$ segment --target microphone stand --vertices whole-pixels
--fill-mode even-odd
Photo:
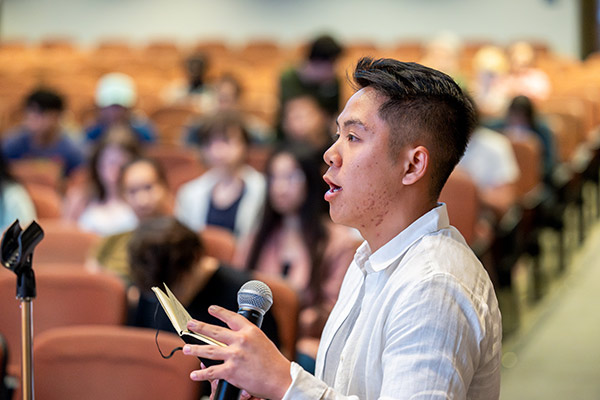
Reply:
[[[32,266],[32,259],[34,247],[43,239],[44,234],[42,229],[34,220],[24,232],[21,228],[17,219],[4,233],[0,246],[2,264],[17,274],[17,297],[20,301],[21,313],[22,353],[22,399],[27,400],[34,400],[33,369],[33,334],[32,301],[36,296],[35,275]]]

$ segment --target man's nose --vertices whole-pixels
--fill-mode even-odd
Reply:
[[[339,153],[337,149],[337,141],[329,147],[330,148],[325,151],[323,158],[325,162],[328,166],[335,166],[339,167],[341,164],[341,158]]]

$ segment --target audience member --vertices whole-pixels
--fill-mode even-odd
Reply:
[[[202,160],[208,169],[203,175],[183,185],[177,193],[175,213],[178,219],[192,229],[198,231],[208,225],[214,225],[226,228],[239,238],[247,234],[254,226],[262,210],[266,185],[263,175],[246,163],[249,140],[240,113],[224,112],[206,118],[194,133],[194,140],[199,143]]]
[[[255,144],[267,144],[273,141],[275,137],[274,130],[263,120],[255,116],[245,112],[241,103],[242,88],[240,83],[233,75],[225,74],[216,81],[205,91],[207,100],[205,100],[202,110],[205,116],[223,112],[230,113],[240,113],[245,128],[248,133],[251,142]],[[184,142],[198,145],[196,132],[200,127],[204,119],[199,119],[188,131]]]
[[[282,124],[283,140],[303,142],[307,144],[321,155],[332,143],[332,128],[333,124],[326,111],[319,103],[315,97],[306,94],[288,99],[283,106]]]
[[[503,49],[494,45],[487,45],[478,50],[474,56],[473,61],[474,79],[471,83],[470,87],[481,114],[482,119],[489,117],[498,118],[506,108],[509,100],[509,92],[508,88],[504,83],[506,75],[509,69],[509,62]]]
[[[156,138],[155,128],[147,119],[135,113],[133,109],[137,99],[135,84],[132,78],[127,75],[120,73],[110,73],[101,77],[96,88],[96,104],[99,109],[96,122],[91,126],[86,129],[86,140],[89,142],[96,142],[104,138],[107,131],[115,125],[127,125],[135,138],[143,143],[154,142]]]
[[[491,218],[493,224],[502,218],[505,214],[516,202],[517,198],[516,183],[520,175],[519,167],[510,141],[507,137],[500,133],[480,125],[473,133],[470,140],[466,151],[458,166],[467,172],[478,187],[482,205],[489,211],[493,211],[493,218]]]
[[[307,146],[300,144],[287,144],[277,149],[267,164],[268,192],[263,219],[250,244],[243,247],[238,257],[238,263],[244,260],[247,269],[282,277],[298,290],[301,297],[300,330],[300,338],[313,338],[317,344],[326,320],[336,300],[343,277],[356,249],[362,240],[358,234],[346,227],[333,224],[327,214],[327,204],[322,195],[328,188],[322,179],[319,160],[321,156]],[[316,356],[316,344],[311,355]]]
[[[242,285],[253,278],[250,274],[220,264],[216,259],[205,256],[202,242],[198,235],[172,217],[164,216],[143,220],[133,234],[128,247],[128,254],[134,284],[140,291],[139,304],[134,314],[133,323],[137,326],[156,328],[170,331],[174,330],[165,313],[160,308],[155,319],[155,311],[159,303],[151,289],[154,285],[162,288],[165,283],[194,319],[225,325],[208,314],[208,307],[214,303],[233,311],[238,310],[237,293]],[[268,311],[263,322],[263,331],[273,340],[278,341],[276,322]]]
[[[138,157],[129,162],[122,167],[119,177],[119,187],[123,198],[132,209],[140,222],[147,219],[162,216],[172,215],[173,200],[169,191],[165,173],[162,167],[153,159]],[[132,235],[132,230],[106,237],[99,245],[91,261],[93,265],[112,272],[120,276],[127,283],[131,282],[130,269],[127,254],[127,247]]]
[[[462,87],[466,87],[466,80],[461,70],[460,59],[462,48],[462,44],[461,40],[455,33],[448,31],[444,31],[439,34],[430,41],[425,48],[425,53],[421,61],[422,64],[443,72],[450,76]]]
[[[12,224],[18,218],[21,226],[26,227],[36,218],[36,212],[33,203],[24,187],[17,182],[10,172],[2,154],[0,154],[0,231],[2,232]]]
[[[82,229],[96,233],[102,236],[110,235],[133,229],[137,223],[137,219],[132,209],[123,199],[119,190],[118,181],[121,168],[140,153],[136,142],[130,138],[126,140],[113,140],[100,142],[93,151],[89,165],[90,187],[84,192],[79,206],[85,205],[77,220]]]
[[[504,118],[492,122],[487,125],[491,128],[503,132],[512,139],[519,140],[532,135],[538,139],[542,146],[543,155],[541,169],[545,182],[550,183],[552,179],[552,174],[557,161],[555,142],[553,133],[548,125],[538,116],[533,102],[527,96],[518,96],[513,98],[508,108]]]
[[[508,49],[508,53],[510,64],[510,70],[504,83],[508,89],[510,100],[516,96],[521,95],[529,97],[532,101],[538,101],[547,99],[551,91],[551,86],[549,78],[545,72],[535,66],[535,52],[532,46],[528,42],[520,41],[511,45]]]
[[[340,83],[335,71],[336,62],[343,49],[332,37],[325,35],[317,38],[310,44],[307,56],[304,62],[298,66],[290,68],[283,72],[280,78],[280,104],[285,104],[289,99],[307,94],[311,95],[317,99],[330,116],[334,116],[338,113],[340,104]]]
[[[179,79],[168,86],[163,95],[165,102],[173,104],[185,104],[190,105],[200,112],[204,112],[207,106],[210,106],[211,99],[210,92],[207,88],[206,74],[208,69],[208,59],[206,55],[202,53],[196,52],[185,58],[183,68],[184,66],[185,79]]]
[[[47,89],[36,89],[25,98],[25,117],[21,127],[15,132],[9,133],[7,138],[3,141],[2,150],[4,157],[8,160],[27,158],[36,158],[53,160],[62,164],[65,177],[82,163],[84,159],[82,151],[75,143],[61,128],[61,118],[64,108],[64,102],[62,97],[54,91]]]

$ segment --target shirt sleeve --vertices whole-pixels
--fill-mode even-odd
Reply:
[[[329,399],[334,400],[353,399],[351,400],[359,399],[355,396],[343,396],[337,393],[325,383],[303,369],[297,364],[292,362],[290,369],[290,373],[292,378],[292,383],[281,400],[324,400]]]

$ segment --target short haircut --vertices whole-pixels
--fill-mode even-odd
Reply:
[[[334,62],[339,56],[343,50],[343,49],[331,36],[327,35],[323,35],[318,37],[311,43],[308,54],[308,59],[312,61],[325,61]]]
[[[128,245],[128,257],[131,268],[131,272],[134,284],[144,291],[149,291],[152,286],[162,285],[163,282],[172,287],[181,277],[185,273],[191,270],[202,255],[202,243],[198,234],[186,227],[173,217],[159,217],[141,221],[138,227],[133,233]]]
[[[59,94],[52,90],[44,88],[37,88],[25,98],[24,105],[27,110],[31,110],[39,112],[48,112],[52,111],[61,112],[64,110],[64,100]]]
[[[477,125],[477,119],[473,104],[452,78],[444,73],[415,63],[403,62],[391,59],[374,59],[366,57],[359,60],[353,74],[353,78],[358,89],[370,87],[385,98],[379,109],[379,116],[388,124],[390,131],[390,156],[394,159],[403,146],[416,143],[424,145],[430,151],[431,179],[430,193],[434,199],[438,198],[442,188],[454,168],[464,153],[470,136]]]
[[[192,128],[192,139],[201,146],[205,146],[215,139],[220,138],[229,138],[229,133],[231,128],[238,128],[241,134],[241,139],[246,145],[250,145],[250,138],[244,122],[243,117],[240,113],[233,111],[221,111],[203,118],[196,127]]]

